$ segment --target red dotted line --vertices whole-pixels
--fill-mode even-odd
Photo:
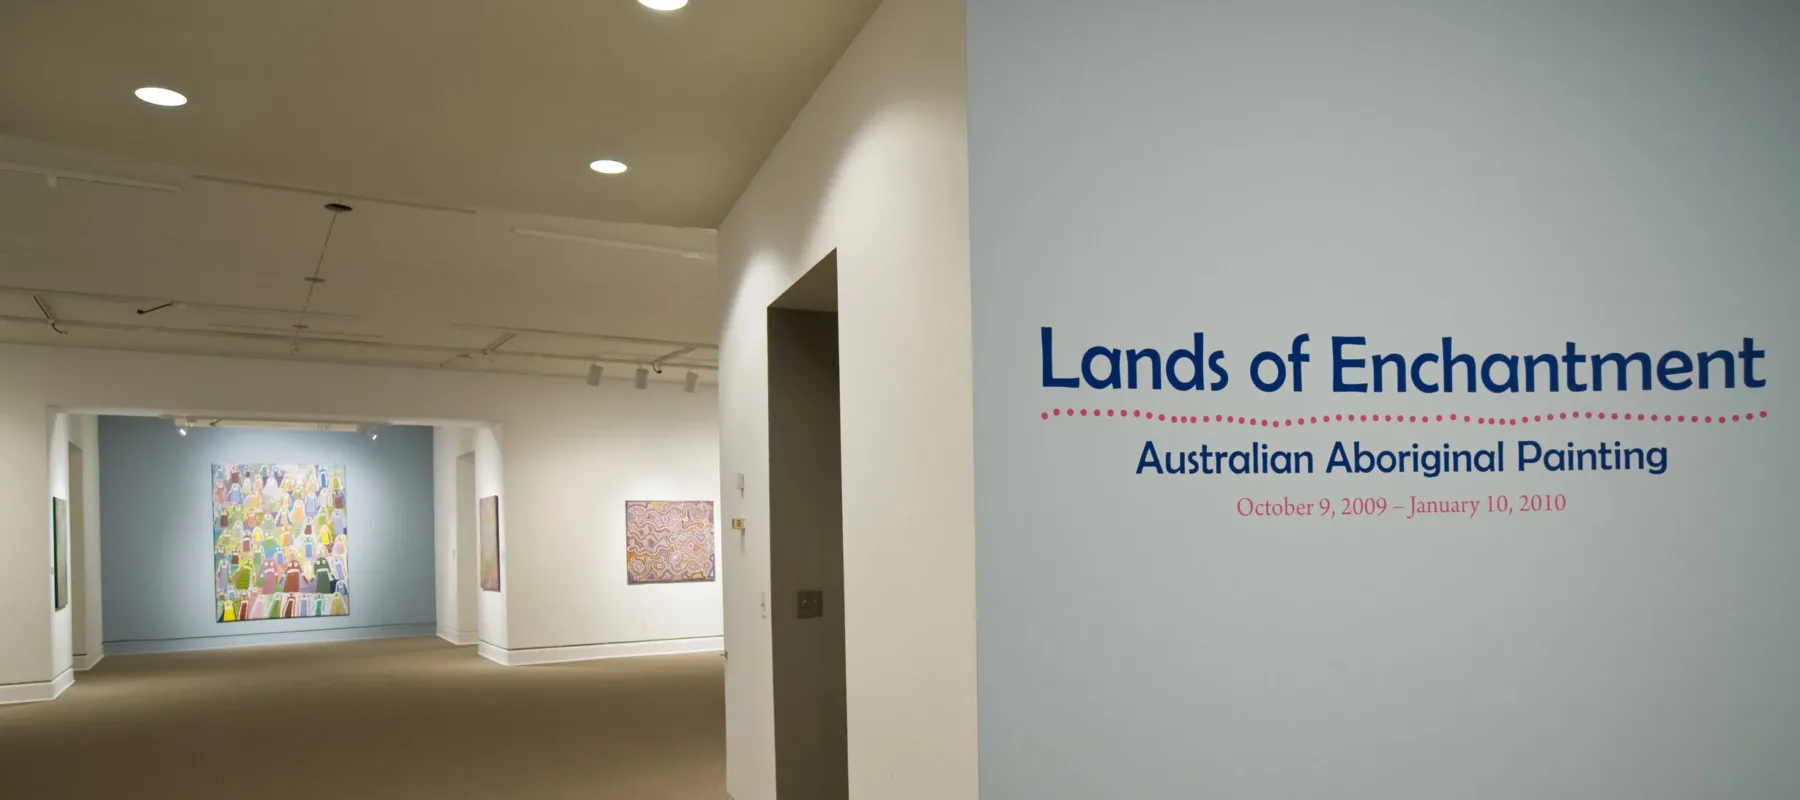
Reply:
[[[1651,422],[1724,424],[1728,422],[1746,422],[1769,417],[1769,412],[1763,411],[1726,415],[1683,415],[1580,411],[1513,417],[1476,417],[1455,414],[1443,415],[1336,414],[1278,419],[1233,415],[1171,415],[1135,409],[1059,408],[1040,413],[1041,419],[1089,417],[1103,417],[1148,420],[1181,424],[1220,424],[1275,428],[1342,423],[1369,423],[1406,424],[1459,423],[1479,425],[1507,426],[1572,420],[1643,421]]]

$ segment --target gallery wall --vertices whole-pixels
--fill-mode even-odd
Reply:
[[[530,452],[534,468],[527,472],[506,465],[499,486],[482,482],[478,451],[477,496],[500,495],[502,593],[479,591],[483,620],[496,615],[495,604],[503,604],[506,627],[505,644],[483,632],[483,652],[505,663],[522,664],[603,656],[721,649],[723,629],[717,549],[725,537],[718,520],[718,437],[712,393],[685,394],[677,387],[642,392],[621,387],[613,416],[601,416],[581,429],[523,420],[478,433],[496,438],[498,452]],[[712,502],[715,576],[711,581],[632,585],[627,582],[625,506],[628,500]]]
[[[196,428],[181,436],[171,421],[150,417],[101,416],[99,422],[103,525],[101,539],[105,650],[110,654],[202,649],[259,644],[314,642],[366,637],[428,634],[435,631],[434,515],[432,485],[432,429],[418,426],[388,426],[373,440],[358,433],[237,428]],[[216,620],[212,465],[267,464],[342,467],[348,527],[349,615],[222,622]]]
[[[478,495],[475,489],[475,427],[460,425],[441,425],[433,428],[434,517],[437,566],[436,597],[437,634],[448,641],[465,645],[475,644],[478,638],[477,544],[473,510],[462,508],[465,497],[471,504]]]
[[[18,557],[0,563],[0,685],[49,687],[53,662],[70,659],[68,634],[56,639],[49,585],[49,544],[51,477],[46,458],[57,410],[145,413],[180,412],[205,416],[297,416],[309,419],[375,419],[413,424],[474,426],[478,491],[501,493],[507,591],[480,599],[480,636],[501,649],[551,650],[623,643],[641,649],[661,637],[716,647],[721,626],[716,583],[650,587],[621,603],[604,603],[607,592],[626,592],[622,555],[601,563],[598,538],[610,518],[623,526],[623,499],[610,509],[585,499],[598,493],[592,480],[619,481],[619,490],[701,492],[699,497],[640,497],[628,499],[717,499],[716,396],[709,385],[687,395],[679,384],[655,384],[640,392],[627,379],[592,388],[576,380],[278,361],[0,345],[0,493],[0,502],[20,511],[0,519],[0,546]],[[644,475],[633,474],[630,459],[648,453]],[[289,388],[278,394],[260,388],[275,383]]]
[[[63,477],[67,483],[71,505],[72,526],[71,647],[73,668],[79,671],[90,668],[104,656],[102,637],[103,605],[98,587],[100,579],[100,534],[98,417],[91,414],[63,414],[67,437],[64,451],[70,459]],[[57,465],[52,464],[51,470],[54,481],[58,473]]]
[[[793,599],[770,596],[769,511],[767,305],[828,254],[837,251],[843,508],[843,576],[849,796],[869,800],[972,799],[976,790],[972,445],[966,145],[962,0],[916,0],[882,3],[772,153],[720,229],[721,269],[727,288],[719,407],[726,518],[746,517],[747,534],[725,533],[727,665],[727,789],[737,800],[773,800],[776,790],[774,683],[769,613],[791,612]]]
[[[1783,3],[1358,3],[970,0],[968,48],[975,332],[982,796],[994,798],[1589,798],[1798,797],[1800,545],[1792,515],[1799,335],[1800,99],[1800,12]],[[1337,444],[1395,469],[1400,454],[1500,448],[1503,470],[1327,470]],[[1658,450],[1664,467],[1554,469],[1531,448],[1598,450]],[[1532,384],[1508,385],[1508,354],[1553,355]],[[1690,354],[1721,351],[1737,372],[1729,387],[1722,361],[1700,389]],[[1262,449],[1311,454],[1314,470],[1288,473]],[[1465,360],[1445,386],[1445,351],[1493,365],[1479,381]],[[1401,354],[1406,375],[1388,359],[1378,386],[1370,356]]]

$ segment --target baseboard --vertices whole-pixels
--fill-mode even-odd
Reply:
[[[434,635],[437,631],[435,624],[417,624],[338,628],[257,634],[247,634],[156,640],[105,641],[106,651],[110,654],[127,655],[197,651],[256,646],[301,644]]]
[[[73,669],[64,671],[50,681],[7,685],[0,685],[0,705],[49,701],[55,699],[73,685],[74,681]]]
[[[526,666],[592,660],[674,655],[722,651],[724,646],[723,637],[700,637],[696,638],[514,649],[505,649],[483,642],[478,645],[478,654],[504,666]]]
[[[86,671],[91,669],[101,661],[105,655],[103,651],[99,651],[89,654],[73,656],[73,669],[76,671]]]
[[[477,655],[504,666],[511,666],[506,656],[509,651],[486,642],[477,642]]]
[[[478,636],[477,631],[453,631],[439,628],[436,633],[438,637],[452,644],[462,646],[477,644]]]

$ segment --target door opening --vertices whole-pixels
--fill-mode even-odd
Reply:
[[[68,540],[60,545],[70,549],[70,584],[67,588],[72,618],[72,654],[78,666],[86,663],[90,655],[89,636],[91,603],[89,599],[88,560],[97,556],[88,552],[85,519],[86,494],[85,489],[85,463],[82,449],[70,441],[67,445],[67,497],[70,518],[67,522]]]
[[[479,545],[477,539],[477,521],[479,505],[476,495],[475,454],[471,451],[459,456],[456,463],[456,518],[455,539],[452,549],[454,556],[454,601],[456,642],[463,644],[474,644],[478,635],[477,611],[479,576]]]
[[[777,794],[784,800],[840,800],[848,796],[843,539],[836,258],[835,251],[803,276],[768,308],[770,507],[770,615],[773,650]]]

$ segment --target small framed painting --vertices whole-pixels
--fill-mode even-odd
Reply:
[[[481,590],[499,592],[501,587],[499,520],[499,499],[497,495],[479,498],[479,578]]]
[[[629,585],[664,583],[707,582],[716,580],[716,571],[712,501],[626,501],[626,543],[627,581]]]
[[[55,610],[62,610],[68,606],[71,580],[70,571],[69,508],[67,498],[53,498],[53,562],[54,606]]]

